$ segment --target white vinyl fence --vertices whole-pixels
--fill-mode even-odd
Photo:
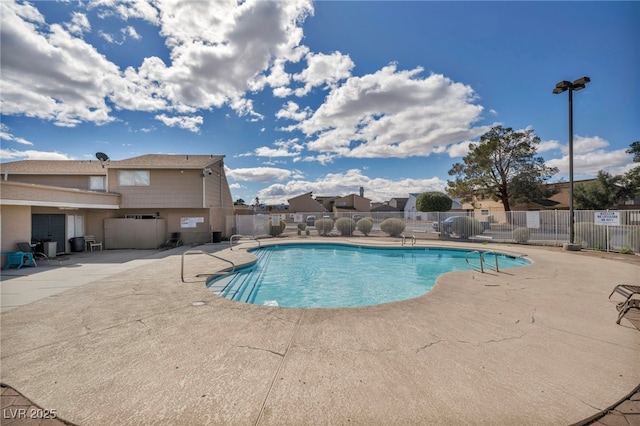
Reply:
[[[564,242],[569,242],[569,210],[553,210],[551,211],[491,211],[484,215],[462,212],[412,212],[408,214],[404,212],[362,212],[344,213],[310,212],[228,216],[227,220],[236,234],[257,237],[270,235],[271,226],[279,224],[281,220],[287,223],[285,234],[296,234],[299,224],[304,224],[306,229],[318,235],[314,225],[316,220],[326,218],[336,219],[340,217],[352,218],[356,222],[362,218],[370,218],[373,223],[372,235],[385,235],[379,227],[386,219],[393,218],[402,220],[405,225],[404,234],[414,234],[423,238],[442,239],[459,238],[455,231],[461,232],[460,226],[450,225],[458,219],[451,219],[446,223],[447,218],[465,216],[472,218],[481,223],[473,226],[473,231],[468,229],[462,234],[469,234],[471,239],[511,243],[515,242],[561,246]],[[581,244],[583,248],[608,251],[640,253],[640,210],[591,211],[578,210],[574,212],[574,242]],[[359,235],[358,231],[354,229],[354,235]]]

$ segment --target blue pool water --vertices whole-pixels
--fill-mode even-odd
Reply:
[[[433,288],[436,278],[446,272],[473,269],[464,259],[470,251],[438,248],[404,248],[400,249],[360,247],[334,244],[270,245],[251,252],[257,256],[257,263],[253,266],[237,270],[232,274],[209,281],[208,286],[210,290],[228,299],[254,304],[304,308],[315,307],[344,307],[365,306],[413,298],[424,294]],[[498,254],[500,270],[530,264],[524,259]],[[495,259],[493,254],[486,256],[486,260],[495,265]],[[469,261],[478,264],[478,255],[474,255]]]

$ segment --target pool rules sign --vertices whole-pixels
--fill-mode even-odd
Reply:
[[[620,226],[620,211],[595,211],[594,214],[594,225],[616,226]]]

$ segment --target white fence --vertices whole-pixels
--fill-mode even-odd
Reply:
[[[270,235],[271,225],[278,225],[282,219],[287,225],[285,233],[296,233],[299,223],[304,223],[307,228],[315,234],[315,219],[346,217],[357,221],[364,217],[372,219],[373,225],[372,234],[381,234],[380,224],[390,217],[402,220],[405,225],[405,234],[414,234],[422,238],[459,238],[449,224],[453,219],[446,223],[446,219],[455,216],[469,216],[480,222],[482,226],[475,226],[475,232],[467,232],[474,239],[499,242],[516,242],[514,231],[520,227],[528,231],[517,231],[516,234],[528,236],[526,240],[529,244],[540,244],[560,246],[569,240],[569,211],[563,210],[551,211],[516,211],[506,212],[492,211],[487,215],[480,215],[462,212],[415,212],[407,217],[404,212],[393,212],[313,213],[284,213],[247,216],[229,216],[227,219],[235,233],[257,237]],[[574,214],[574,242],[581,244],[584,248],[608,251],[640,253],[640,210],[594,211],[576,210]]]

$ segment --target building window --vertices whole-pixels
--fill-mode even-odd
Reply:
[[[135,170],[133,171],[118,171],[118,184],[121,186],[150,186],[150,171],[141,171]]]
[[[89,179],[89,189],[92,190],[104,191],[105,189],[105,177],[103,176],[90,176]]]
[[[490,215],[489,214],[489,210],[481,210],[481,215],[486,216]]]

